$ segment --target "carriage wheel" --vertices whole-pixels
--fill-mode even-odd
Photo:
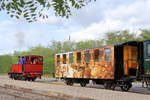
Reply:
[[[85,87],[87,83],[85,82],[87,81],[81,81],[80,84],[81,87]]]
[[[70,79],[66,79],[66,84],[72,86],[73,85],[73,81]]]
[[[111,89],[111,85],[112,86],[110,82],[104,82],[104,88],[107,89]]]
[[[127,91],[132,87],[132,83],[128,82],[123,86],[121,86],[121,88],[123,91]]]

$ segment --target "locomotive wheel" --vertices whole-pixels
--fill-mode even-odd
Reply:
[[[124,91],[128,91],[132,86],[133,85],[129,82],[127,83],[123,86],[121,86],[121,89]]]
[[[87,81],[81,81],[80,84],[81,87],[85,87],[87,83],[85,82]]]
[[[27,80],[30,81],[32,79],[28,77]]]
[[[24,77],[24,80],[27,81],[29,79],[26,77]]]
[[[17,80],[17,76],[14,76],[14,80]]]
[[[35,81],[36,77],[35,77],[31,79],[33,80],[31,81]]]
[[[22,76],[18,76],[18,80],[22,80]]]
[[[26,77],[22,76],[22,80],[26,81],[28,79]]]

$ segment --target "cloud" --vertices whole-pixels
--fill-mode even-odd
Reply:
[[[73,32],[69,35],[72,37],[72,40],[80,41],[81,40],[86,40],[102,38],[106,32],[118,30],[122,30],[127,29],[133,31],[142,28],[150,28],[150,22],[149,24],[150,18],[149,20],[150,16],[150,0],[144,1],[139,1],[137,0],[137,1],[124,5],[125,4],[120,4],[119,6],[114,9],[110,9],[104,12],[103,20],[101,20],[101,19],[97,22],[92,23],[91,25],[86,28],[83,29],[75,32]],[[96,18],[94,17],[93,17],[91,18]]]
[[[149,14],[150,10],[150,0],[141,0],[143,1],[138,1],[128,5],[121,5],[117,8],[113,10],[111,10],[105,13],[106,14],[106,18],[109,19],[116,20],[120,20],[122,23],[127,24],[123,27],[131,27],[129,26],[135,27],[139,26],[144,28],[145,27],[146,27],[150,25],[149,23],[150,13]]]
[[[14,36],[15,36],[15,38],[17,46],[22,47],[25,45],[25,33],[21,31],[17,32],[16,32]]]
[[[80,26],[85,28],[90,26],[91,24],[95,23],[99,23],[99,21],[103,21],[107,19],[104,18],[106,17],[105,13],[108,13],[106,12],[111,11],[115,9],[119,6],[121,5],[125,5],[125,6],[130,4],[133,3],[134,0],[95,0],[97,1],[93,2],[90,3],[86,6],[81,9],[75,10],[77,9],[73,9],[72,11],[72,15],[69,20],[70,24],[75,25],[80,25]]]
[[[57,25],[62,23],[60,19],[59,18],[54,16],[50,16],[49,18],[45,19],[40,18],[38,21],[39,24],[43,24],[52,25]]]
[[[100,39],[100,38],[102,39],[104,35],[104,33],[115,30],[120,28],[121,26],[120,27],[121,23],[118,21],[114,21],[107,19],[104,21],[100,21],[97,25],[97,23],[91,25],[85,29],[83,29],[79,31],[71,33],[71,40],[78,41],[90,40],[93,39],[93,40],[96,39]]]

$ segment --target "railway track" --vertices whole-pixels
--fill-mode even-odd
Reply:
[[[22,88],[18,88],[8,85],[4,85],[6,86],[0,86],[0,94],[3,95],[3,98],[0,96],[0,99],[5,100],[3,99],[7,100],[7,99],[10,100],[62,100],[58,97],[50,96],[46,93],[42,94],[44,93],[39,92],[29,89]]]
[[[37,80],[34,82],[11,80],[12,79],[0,79],[0,97],[3,95],[13,98],[14,99],[2,99],[0,98],[0,100],[40,100],[89,100],[94,99],[99,100],[100,97],[101,99],[102,100],[121,100],[119,99],[126,100],[142,100],[149,100],[150,94],[148,93],[141,93],[134,91],[130,90],[129,92],[122,92],[119,88],[116,90],[115,91],[109,90],[104,89],[103,86],[97,85],[93,85],[95,86],[88,85],[85,87],[80,87],[80,85],[79,84],[75,84],[72,86],[66,86],[66,85],[63,81],[59,81],[46,79],[47,80],[41,79],[42,80]]]
[[[17,86],[12,85],[5,83],[7,84],[0,84],[0,100],[92,100],[94,99],[79,97],[73,97],[70,95],[68,95],[64,94],[51,91],[36,90],[28,88],[17,87]]]

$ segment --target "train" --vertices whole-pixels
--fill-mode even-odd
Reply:
[[[37,77],[38,78],[41,78],[43,71],[43,57],[41,56],[33,55],[29,55],[27,56],[18,56],[18,60],[16,64],[12,64],[11,69],[11,70],[12,71],[8,72],[9,78],[11,78],[17,80],[22,80],[35,81]]]
[[[149,85],[150,81],[150,40],[147,40],[143,41],[130,41],[122,43],[100,46],[101,47],[90,48],[78,50],[73,50],[68,52],[64,52],[56,53],[55,56],[55,66],[53,66],[55,70],[55,75],[54,75],[56,79],[62,79],[64,80],[66,84],[71,86],[75,83],[79,83],[82,87],[84,87],[92,80],[94,83],[103,85],[107,89],[115,89],[115,87],[120,87],[122,91],[127,91],[132,87],[132,83],[135,81],[139,81],[147,83],[147,87]],[[35,81],[36,78],[41,78],[42,74],[43,66],[43,57],[41,56],[34,55],[30,55],[28,56],[24,56],[18,57],[18,61],[17,64],[13,64],[10,72],[8,72],[9,77],[16,80],[26,80],[31,81],[29,80]]]
[[[64,79],[66,84],[69,85],[73,85],[73,83],[78,83],[83,87],[85,87],[87,83],[88,84],[90,80],[97,84],[102,84],[107,89],[115,89],[115,87],[119,87],[124,91],[128,91],[132,86],[132,82],[136,81],[140,81],[145,82],[148,84],[150,81],[150,40],[147,40],[143,41],[130,41],[122,43],[109,45],[105,45],[100,47],[93,48],[80,50],[75,50],[68,52],[57,53],[55,56],[55,77],[58,78]]]

